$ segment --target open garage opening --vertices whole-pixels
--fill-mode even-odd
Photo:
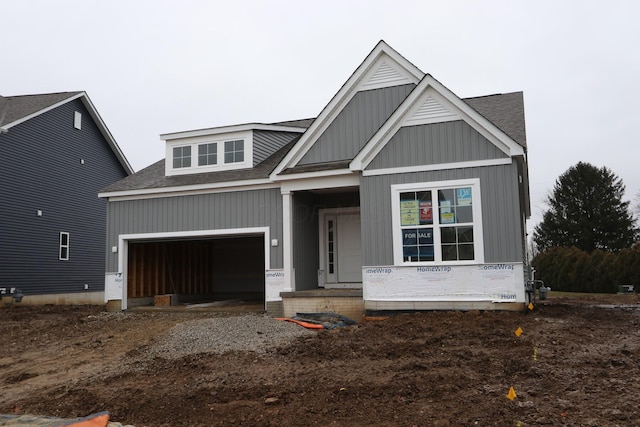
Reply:
[[[127,255],[127,304],[129,308],[153,305],[164,299],[163,305],[186,305],[215,303],[222,304],[248,303],[265,305],[265,248],[264,235],[252,235],[250,236],[219,236],[209,238],[129,241]]]

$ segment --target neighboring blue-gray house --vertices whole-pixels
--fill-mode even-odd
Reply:
[[[169,293],[188,299],[256,298],[265,302],[268,312],[282,313],[282,297],[298,291],[333,288],[357,289],[366,311],[441,309],[522,309],[525,303],[526,219],[530,216],[523,99],[521,92],[462,99],[380,41],[315,119],[266,124],[254,123],[165,134],[166,158],[102,190],[101,197],[108,198],[106,300],[121,300],[121,307],[150,303],[154,295]]]
[[[0,289],[10,293],[12,287],[20,289],[25,295],[22,302],[26,304],[57,303],[102,303],[104,290],[106,202],[97,195],[100,189],[133,173],[130,166],[87,95],[83,91],[33,95],[0,97]]]

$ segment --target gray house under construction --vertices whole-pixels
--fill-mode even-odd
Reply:
[[[251,123],[162,134],[166,147],[166,158],[101,190],[100,196],[108,200],[105,300],[117,301],[121,308],[150,303],[155,295],[172,294],[185,301],[237,298],[262,301],[268,313],[287,313],[287,300],[296,296],[341,294],[354,295],[365,312],[442,309],[520,310],[525,304],[526,221],[530,214],[523,94],[519,92],[462,99],[382,41],[378,43],[316,118],[276,123]]]

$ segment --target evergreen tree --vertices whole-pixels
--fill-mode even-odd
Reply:
[[[543,221],[535,227],[533,239],[540,251],[556,246],[563,247],[573,246],[588,252],[596,250],[615,251],[632,246],[637,239],[638,233],[634,219],[630,212],[629,202],[622,202],[625,188],[621,179],[606,167],[598,168],[587,163],[581,162],[570,168],[557,179],[552,193],[546,201],[550,208],[543,215]]]

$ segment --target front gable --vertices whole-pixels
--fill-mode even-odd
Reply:
[[[510,163],[511,159],[503,152],[463,120],[458,120],[435,123],[401,127],[390,140],[370,162],[365,170],[381,172],[386,169],[405,168],[414,168],[422,166],[432,166],[440,168],[452,168],[459,164],[465,165],[491,163],[496,160],[505,160]]]
[[[391,108],[392,104],[400,97],[407,95],[425,74],[381,40],[319,115],[271,175],[272,180],[286,179],[278,175],[288,168],[317,163],[330,163],[342,160],[350,160],[366,142],[371,129],[375,130],[385,121],[389,110],[393,111],[399,103]],[[391,104],[384,107],[381,114],[372,111],[361,113],[353,117],[354,113],[362,111],[363,101],[367,96],[380,102],[389,99]],[[356,142],[349,141],[347,148],[340,148],[349,127],[364,125],[366,129],[357,131]],[[318,149],[313,147],[319,143]]]
[[[391,115],[411,91],[415,88],[415,84],[407,84],[357,92],[343,110],[337,115],[324,132],[310,148],[297,164],[297,166],[325,163],[347,160],[351,160],[364,146],[379,128]]]
[[[441,168],[462,166],[466,163],[482,160],[492,159],[494,164],[511,162],[511,157],[524,156],[524,149],[508,135],[429,75],[426,75],[416,88],[403,102],[352,161],[349,167],[352,171],[409,166],[423,166],[426,170],[433,169],[428,166],[434,163],[441,163]],[[461,130],[470,128],[482,138],[480,143],[484,146],[467,147],[468,154],[461,153],[464,147],[455,147],[460,143],[451,139],[432,138],[437,145],[430,147],[422,147],[422,159],[412,158],[409,152],[403,165],[401,160],[391,159],[389,151],[401,142],[410,131],[406,128],[416,127],[415,131],[421,134],[422,141],[426,143],[432,140],[424,135],[437,128],[442,130],[448,127],[432,125],[460,121],[466,124]],[[391,149],[384,149],[393,140]],[[416,144],[415,140],[404,144]],[[486,142],[494,146],[489,148]],[[450,152],[447,156],[440,154]],[[431,149],[431,155],[426,153]],[[420,163],[421,159],[427,163]]]

